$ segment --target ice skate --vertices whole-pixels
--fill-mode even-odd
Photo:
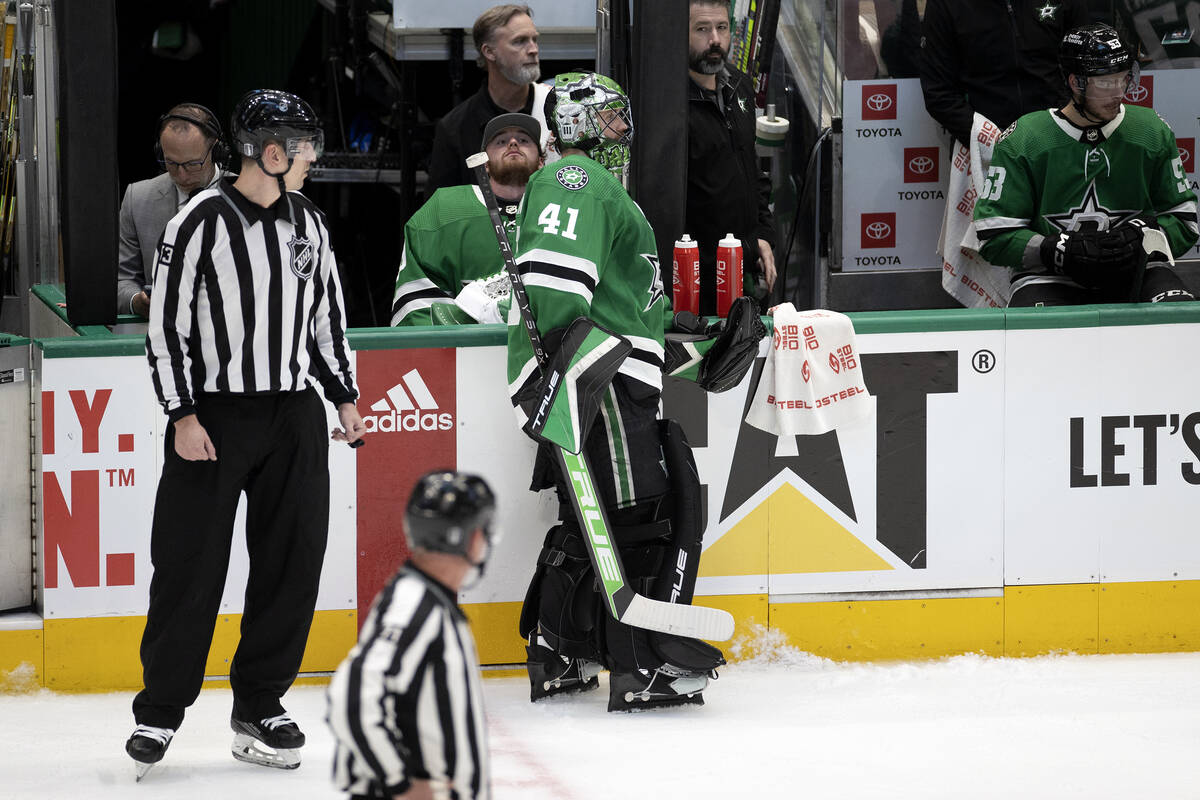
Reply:
[[[706,688],[710,675],[715,678],[715,671],[707,673],[676,668],[668,663],[654,671],[640,670],[629,672],[615,672],[610,675],[610,693],[608,711],[632,711],[651,708],[690,704],[704,705],[702,691]]]
[[[540,635],[536,635],[536,640],[527,645],[527,667],[531,684],[530,699],[535,702],[551,695],[587,691],[598,687],[598,675],[603,669],[599,663],[583,658],[571,658],[554,652]]]
[[[162,759],[175,731],[169,728],[160,728],[138,724],[126,743],[125,750],[135,762],[136,776],[135,780],[139,782],[149,771],[152,767]]]
[[[248,721],[231,718],[231,727],[235,734],[231,750],[233,758],[249,763],[282,769],[296,769],[300,764],[299,750],[305,743],[305,736],[294,721],[286,713],[257,721]]]

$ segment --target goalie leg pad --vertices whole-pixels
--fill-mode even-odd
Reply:
[[[692,452],[682,428],[674,419],[659,420],[659,432],[664,461],[671,487],[669,509],[671,525],[671,536],[660,571],[657,576],[657,591],[651,596],[655,599],[688,604],[692,601],[705,528],[702,490]]]
[[[596,618],[603,612],[599,605],[599,598],[594,588],[595,578],[585,544],[579,532],[572,525],[563,524],[550,528],[538,559],[538,566],[527,593],[520,618],[520,634],[528,641],[536,633],[540,633],[547,647],[553,652],[570,657],[595,658],[597,654],[594,631]]]

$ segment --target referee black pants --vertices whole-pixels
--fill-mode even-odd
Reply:
[[[166,435],[164,466],[157,490],[151,538],[152,575],[148,617],[140,649],[145,687],[134,699],[133,708],[137,723],[176,729],[200,692],[228,568],[235,515],[243,490],[247,497],[246,538],[249,566],[240,639],[229,673],[234,696],[233,716],[253,721],[282,713],[280,700],[298,673],[314,611],[328,531],[329,500],[328,443],[323,402],[315,390],[259,396],[202,395],[197,398],[198,417],[216,448],[217,461],[185,461],[175,452],[173,424]]]

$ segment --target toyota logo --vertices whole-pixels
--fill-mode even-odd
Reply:
[[[869,109],[876,112],[885,110],[890,108],[893,102],[891,96],[885,93],[876,93],[867,98],[866,103]]]
[[[1137,103],[1145,100],[1148,96],[1148,89],[1144,86],[1139,84],[1130,88],[1125,95],[1125,98],[1131,102]]]
[[[1186,167],[1190,166],[1191,158],[1191,151],[1182,147],[1178,150],[1181,163]],[[1191,171],[1189,168],[1187,171]]]
[[[883,222],[876,221],[866,225],[865,230],[867,237],[873,240],[879,240],[886,239],[891,233],[891,226]]]
[[[935,162],[929,156],[916,156],[908,162],[909,170],[915,174],[929,174],[935,169]]]

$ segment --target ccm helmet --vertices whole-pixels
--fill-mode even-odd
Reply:
[[[233,112],[230,129],[235,152],[240,156],[255,159],[262,169],[262,151],[268,143],[276,142],[284,147],[290,169],[294,158],[304,152],[307,145],[312,147],[312,158],[319,158],[323,152],[324,136],[320,120],[306,101],[293,94],[284,91],[268,89],[257,89],[249,92],[238,102]]]
[[[404,517],[409,545],[413,548],[458,555],[466,558],[471,536],[474,530],[481,528],[490,547],[499,541],[499,534],[493,523],[495,512],[495,498],[491,489],[483,479],[475,475],[451,471],[434,471],[426,474],[419,479],[410,497]]]
[[[619,85],[609,77],[593,72],[572,72],[557,75],[545,102],[544,115],[561,149],[572,148],[580,149],[627,185],[631,143],[634,129],[629,100]]]
[[[1060,44],[1058,58],[1061,75],[1073,94],[1085,95],[1088,77],[1116,74],[1128,70],[1130,75],[1126,90],[1137,81],[1137,63],[1115,29],[1104,23],[1093,23],[1072,30],[1066,34]],[[1072,83],[1070,75],[1076,76],[1076,82]]]

